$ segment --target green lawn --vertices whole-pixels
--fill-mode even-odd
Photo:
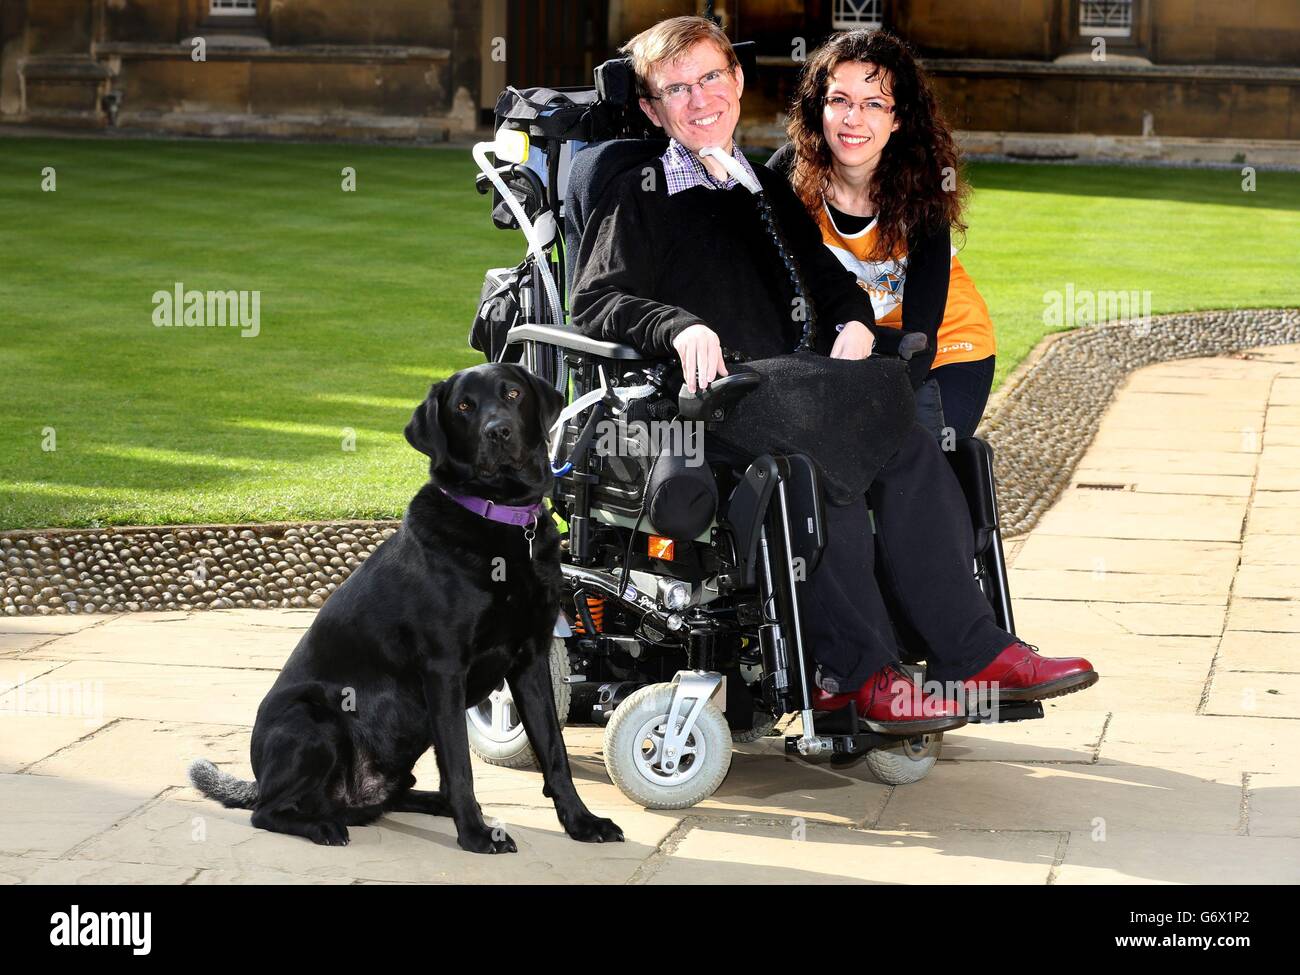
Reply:
[[[472,192],[473,165],[466,150],[201,142],[0,139],[0,359],[5,393],[0,402],[0,528],[398,516],[424,476],[423,458],[406,445],[400,430],[431,381],[480,359],[465,342],[485,267],[518,262],[521,238],[492,228],[485,199]],[[1203,308],[1300,304],[1295,258],[1300,246],[1300,174],[1260,173],[1258,192],[1242,193],[1238,172],[983,164],[970,169],[977,189],[964,261],[986,298],[998,329],[1000,377],[1043,335],[1043,293],[1073,283],[1076,289],[1150,290],[1154,313]],[[235,328],[155,328],[152,295],[179,282],[187,289],[261,291],[260,335],[244,339]],[[341,168],[356,168],[357,192],[341,192]],[[41,192],[42,169],[56,169],[57,191]],[[344,450],[346,430],[355,432],[355,450]]]

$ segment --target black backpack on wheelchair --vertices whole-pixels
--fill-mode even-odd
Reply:
[[[613,60],[597,69],[594,89],[508,91],[498,101],[497,159],[485,166],[480,150],[479,192],[494,191],[494,222],[530,236],[530,257],[515,269],[493,269],[470,341],[490,358],[518,361],[563,392],[569,401],[556,431],[552,508],[567,530],[562,568],[566,586],[564,618],[557,621],[553,666],[561,720],[605,724],[605,760],[610,776],[625,794],[649,808],[683,808],[711,796],[729,769],[732,744],[762,738],[784,715],[799,714],[800,733],[786,736],[787,753],[845,761],[864,754],[877,777],[894,784],[919,780],[934,766],[943,733],[918,726],[907,740],[876,731],[852,709],[813,716],[808,653],[800,629],[800,586],[824,547],[822,492],[816,467],[804,454],[763,455],[744,466],[681,462],[700,447],[701,429],[719,424],[759,378],[739,371],[689,396],[674,362],[649,359],[631,346],[586,337],[567,326],[562,299],[588,213],[613,178],[663,152],[664,140],[647,138],[627,63]],[[973,568],[1001,626],[1014,632],[999,530],[990,448],[972,437],[949,455],[969,503],[978,554]],[[509,694],[505,689],[469,718],[471,744],[483,759],[521,765],[531,757],[521,729],[507,727],[492,710]],[[1042,716],[1036,704],[1001,720]],[[751,46],[741,44],[736,53],[753,64]]]

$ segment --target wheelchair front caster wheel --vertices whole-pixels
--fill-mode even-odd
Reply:
[[[645,686],[632,694],[615,710],[606,727],[604,738],[604,760],[610,778],[626,797],[648,809],[679,809],[692,806],[714,794],[729,771],[732,751],[731,733],[723,712],[711,702],[706,704],[678,755],[666,755],[665,736],[674,688],[669,682]]]
[[[933,768],[941,752],[943,733],[939,732],[900,741],[896,744],[887,747],[874,749],[866,754],[865,759],[869,769],[881,783],[889,785],[901,785],[915,783],[926,777]]]

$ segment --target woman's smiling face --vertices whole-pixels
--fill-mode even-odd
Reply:
[[[890,91],[892,78],[873,64],[861,62],[846,62],[835,68],[828,80],[822,117],[823,133],[835,163],[847,167],[874,166],[893,132],[900,127],[894,112],[894,100]]]

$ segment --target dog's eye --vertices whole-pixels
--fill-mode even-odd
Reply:
[[[467,401],[461,401],[457,406],[457,410],[462,413],[470,410],[471,404]]]
[[[518,398],[520,394],[520,390],[516,388],[512,388],[507,391],[505,399],[513,401]]]

